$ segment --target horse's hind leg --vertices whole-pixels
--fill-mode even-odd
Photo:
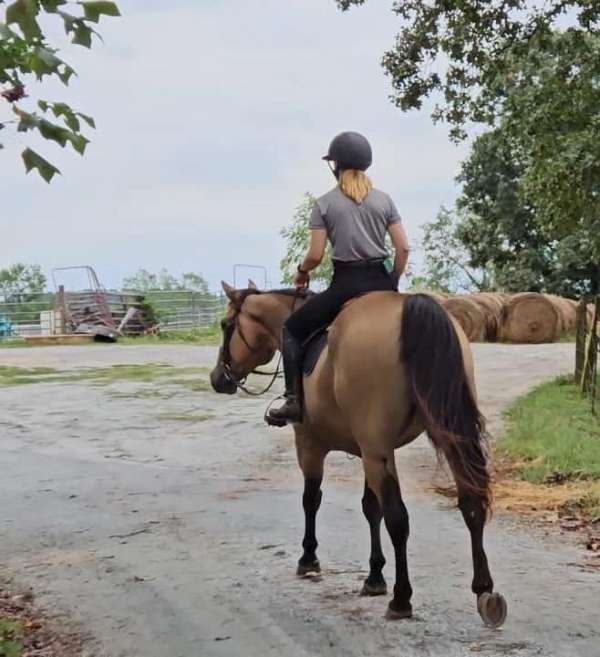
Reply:
[[[385,457],[363,454],[363,463],[369,487],[375,492],[383,510],[384,521],[394,547],[396,567],[396,579],[394,589],[394,596],[389,605],[386,617],[392,619],[410,618],[412,614],[412,606],[410,601],[412,596],[412,589],[409,581],[406,549],[409,532],[409,520],[407,510],[402,499],[394,461],[393,451]]]
[[[316,554],[318,543],[316,537],[316,516],[322,500],[321,486],[323,475],[323,464],[326,453],[320,446],[309,439],[303,431],[296,429],[296,445],[299,464],[304,476],[303,508],[305,515],[305,531],[302,543],[303,553],[298,563],[297,573],[300,577],[311,572],[320,572],[320,564]]]
[[[493,592],[493,581],[489,569],[487,558],[483,544],[483,534],[487,511],[484,496],[467,490],[457,482],[459,500],[458,504],[471,536],[472,555],[474,575],[472,583],[472,591],[477,596],[478,610],[485,624],[491,627],[499,627],[505,622],[507,611],[507,604],[502,595]]]
[[[361,595],[374,596],[387,594],[387,587],[382,572],[385,562],[385,558],[382,551],[380,532],[381,522],[383,515],[382,510],[376,495],[370,488],[366,480],[362,502],[362,506],[363,512],[369,524],[371,537],[370,572],[364,583]]]

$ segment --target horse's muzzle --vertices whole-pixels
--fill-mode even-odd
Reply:
[[[212,371],[210,375],[210,381],[213,388],[217,393],[233,395],[237,392],[237,386],[234,380],[229,377],[222,365],[217,365]]]

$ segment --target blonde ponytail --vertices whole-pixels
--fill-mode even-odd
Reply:
[[[341,171],[339,179],[339,187],[344,194],[355,202],[360,205],[364,200],[371,190],[373,186],[371,181],[364,171],[348,169]]]

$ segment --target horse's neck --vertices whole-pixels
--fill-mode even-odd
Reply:
[[[268,295],[275,299],[275,303],[269,308],[266,314],[266,323],[273,335],[277,337],[278,346],[280,346],[282,329],[285,322],[291,315],[293,311],[298,310],[307,300],[302,298],[279,293],[271,293]]]

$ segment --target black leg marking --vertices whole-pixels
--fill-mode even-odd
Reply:
[[[383,595],[387,593],[387,587],[382,572],[385,562],[385,558],[383,554],[381,545],[380,528],[383,515],[380,505],[376,496],[365,481],[365,486],[362,501],[362,507],[364,515],[369,524],[371,537],[370,572],[364,583],[362,591],[362,595]]]
[[[493,590],[493,582],[489,570],[487,559],[483,545],[483,532],[486,516],[486,511],[483,503],[480,497],[471,493],[465,492],[459,492],[459,507],[471,536],[472,555],[474,574],[472,585],[472,591],[478,596],[485,592],[491,593]]]
[[[299,561],[298,568],[298,575],[304,575],[310,572],[320,572],[320,565],[316,555],[316,551],[318,544],[316,537],[316,515],[321,503],[322,496],[321,487],[322,478],[306,478],[303,497],[303,506],[305,514],[305,534],[302,544],[304,552]]]
[[[401,496],[399,484],[393,476],[387,475],[384,479],[382,485],[383,513],[386,526],[394,547],[396,566],[396,580],[394,588],[394,596],[389,606],[388,613],[388,618],[408,618],[412,616],[412,606],[410,602],[412,591],[408,574],[406,547],[409,534],[409,522],[408,513]]]

